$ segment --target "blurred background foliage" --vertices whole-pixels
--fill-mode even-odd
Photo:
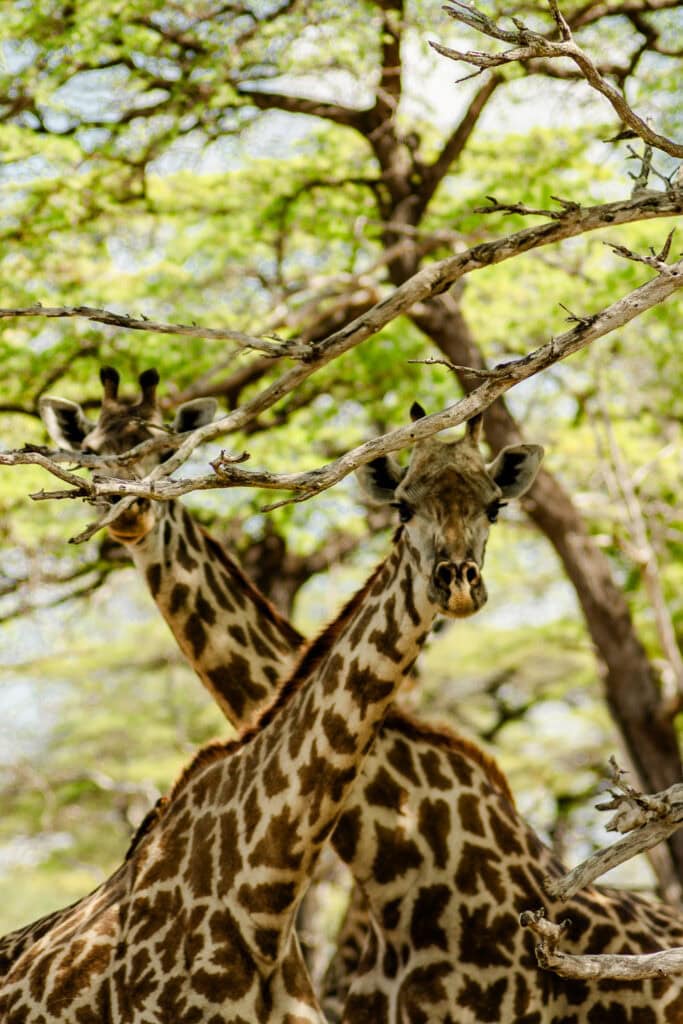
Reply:
[[[446,21],[437,3],[249,1],[244,5],[126,0],[111,2],[38,0],[4,10],[0,34],[0,306],[87,304],[160,319],[288,336],[321,337],[388,292],[386,179],[370,136],[343,122],[341,111],[369,109],[383,93],[382,71],[392,40],[400,37],[401,91],[390,114],[398,153],[406,160],[432,161],[468,110],[480,82],[454,85],[457,69],[428,50],[427,38],[481,47],[475,35]],[[124,553],[101,535],[76,548],[67,542],[94,514],[79,502],[31,502],[27,495],[51,483],[38,469],[3,469],[1,484],[0,619],[0,933],[80,896],[106,876],[124,853],[131,831],[197,745],[228,728],[181,657]],[[494,529],[486,562],[490,604],[475,620],[440,628],[422,658],[408,704],[490,742],[509,777],[522,812],[572,861],[605,839],[591,805],[606,762],[620,743],[602,698],[598,666],[572,589],[549,543],[512,507]],[[574,497],[627,596],[639,634],[656,666],[667,667],[618,480],[629,478],[646,524],[677,639],[683,635],[683,517],[680,510],[683,367],[676,331],[681,309],[673,301],[509,394],[509,405],[528,438],[546,445],[548,465]],[[490,196],[545,208],[556,195],[585,204],[627,197],[630,190],[628,148],[602,141],[617,130],[612,110],[575,80],[508,69],[426,207],[417,234],[430,241],[421,264],[524,226],[530,218],[474,211]],[[4,320],[0,340],[0,442],[6,449],[46,440],[36,412],[40,394],[55,393],[97,408],[99,365],[114,364],[130,389],[143,368],[157,366],[169,419],[176,402],[195,393],[216,394],[223,410],[242,402],[282,369],[213,340],[121,331],[80,320]],[[414,397],[435,412],[461,393],[445,367],[415,362],[440,354],[411,321],[403,317],[325,369],[223,446],[251,453],[251,465],[275,471],[309,469],[405,420]],[[261,513],[272,494],[226,490],[185,498],[196,517],[233,548],[308,636],[336,611],[387,547],[388,524],[369,534],[366,509],[352,479],[309,502]],[[525,352],[565,329],[563,305],[577,314],[595,312],[649,277],[646,268],[617,259],[602,242],[613,240],[641,251],[660,245],[673,224],[655,221],[575,239],[472,275],[458,293],[462,313],[488,362]],[[651,31],[637,61],[631,59],[645,37],[617,5],[610,17],[584,17],[576,32],[583,44],[623,65],[632,100],[666,132],[680,129],[680,55],[669,41],[681,27],[681,7],[638,14]],[[278,568],[256,574],[266,543],[278,547]],[[627,866],[619,880],[647,886],[647,869]],[[546,10],[530,2],[522,16],[547,29]],[[205,468],[220,444],[198,452],[190,467]],[[290,104],[263,99],[266,94],[297,98]],[[672,162],[655,156],[663,174]]]

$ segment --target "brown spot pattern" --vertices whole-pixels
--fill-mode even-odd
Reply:
[[[436,867],[442,869],[447,866],[449,854],[449,837],[451,826],[451,817],[449,805],[442,798],[432,801],[426,797],[420,804],[418,820],[418,828],[420,833],[425,839],[431,849]]]

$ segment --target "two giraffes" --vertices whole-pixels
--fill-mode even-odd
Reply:
[[[429,727],[389,707],[438,614],[469,616],[487,600],[481,573],[488,532],[502,502],[521,495],[533,482],[543,451],[533,444],[508,447],[487,467],[479,451],[479,420],[455,443],[434,439],[415,445],[407,471],[385,457],[367,466],[363,482],[375,500],[395,505],[399,524],[390,553],[327,629],[309,647],[248,580],[227,551],[196,524],[182,504],[138,502],[109,527],[128,550],[185,654],[228,719],[243,730],[239,740],[203,748],[137,832],[122,866],[84,899],[0,940],[0,1019],[7,1024],[169,1022],[176,1024],[320,1024],[325,1020],[302,959],[294,924],[296,912],[326,843],[348,864],[356,886],[352,906],[366,900],[364,948],[350,925],[331,976],[327,1015],[348,1024],[551,1024],[648,1024],[683,1021],[683,992],[671,979],[606,985],[568,982],[537,968],[531,935],[517,926],[520,910],[554,906],[543,890],[542,877],[564,870],[517,813],[505,778],[485,752],[458,735]],[[563,906],[561,914],[573,919],[567,947],[579,952],[642,952],[683,944],[683,927],[672,914],[630,894],[594,889]],[[160,420],[154,370],[141,375],[139,400],[120,400],[116,371],[103,369],[104,396],[98,422],[90,423],[79,406],[62,399],[43,399],[42,412],[52,438],[61,446],[117,456],[147,438]],[[213,418],[214,403],[199,399],[179,408],[173,428],[189,430]]]

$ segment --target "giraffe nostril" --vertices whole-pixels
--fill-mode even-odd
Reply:
[[[450,586],[454,579],[456,572],[455,567],[451,562],[443,561],[438,563],[434,571],[435,580],[446,586]]]
[[[469,585],[472,586],[476,585],[480,579],[480,573],[476,564],[472,562],[465,562],[462,567],[461,566],[464,578]]]

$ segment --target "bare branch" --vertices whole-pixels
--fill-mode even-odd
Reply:
[[[295,342],[284,340],[269,340],[253,337],[242,332],[226,328],[205,328],[198,325],[167,324],[144,317],[136,317],[107,310],[85,306],[63,307],[45,307],[39,303],[30,307],[18,308],[0,308],[0,319],[30,317],[61,318],[83,318],[87,320],[131,330],[233,341],[241,348],[261,351],[272,357],[303,358],[310,354],[310,346],[300,346]]]
[[[320,368],[369,338],[398,316],[426,298],[441,293],[466,274],[504,261],[525,252],[600,228],[683,212],[683,190],[676,193],[658,193],[638,196],[624,201],[576,210],[562,219],[527,228],[497,240],[480,244],[423,268],[397,288],[386,298],[319,343],[311,346],[310,354],[233,412],[186,435],[158,437],[143,443],[123,456],[107,459],[108,466],[135,461],[153,452],[174,450],[174,454],[153,470],[145,480],[136,482],[148,496],[164,499],[172,497],[167,485],[158,486],[150,496],[151,485],[177,470],[201,443],[243,428],[262,412],[274,405]],[[660,302],[680,286],[680,264],[673,264],[656,280],[633,293],[634,307],[620,322],[625,323],[643,309]],[[139,492],[132,492],[133,481],[110,481],[97,483],[97,494],[116,493],[120,495],[128,488],[122,501],[73,540],[79,542],[90,537],[128,508]],[[429,417],[385,451],[395,450],[473,415],[516,381],[512,380],[475,408],[465,408],[458,417],[438,422]],[[519,362],[515,380],[536,372],[560,357],[553,355],[550,361],[524,374],[523,366],[532,367],[536,353]],[[381,453],[372,450],[354,466],[350,466],[324,486],[329,486],[363,461],[367,461]],[[72,464],[85,464],[79,453],[71,453]],[[253,486],[277,486],[262,479],[253,479]],[[289,490],[291,477],[284,477],[279,486]],[[187,483],[182,493],[198,488]],[[624,312],[618,302],[611,310]],[[548,348],[555,354],[557,339]],[[607,310],[600,316],[610,318],[611,312]],[[232,485],[248,483],[246,477]],[[578,347],[594,339],[587,337]]]
[[[250,89],[243,85],[237,85],[237,92],[242,99],[257,108],[266,110],[279,109],[291,113],[320,117],[338,124],[362,131],[366,114],[364,110],[345,107],[339,104],[330,103],[297,96],[273,92],[262,89]]]
[[[470,64],[480,71],[516,62],[525,63],[540,58],[568,58],[577,66],[582,76],[589,85],[608,100],[624,125],[651,146],[675,157],[683,157],[683,145],[658,133],[628,105],[622,92],[608,81],[588,55],[574,40],[568,23],[561,13],[555,0],[549,0],[551,11],[561,38],[556,41],[530,29],[514,17],[515,30],[506,30],[477,9],[458,0],[450,0],[450,6],[442,8],[453,19],[493,39],[512,44],[512,48],[496,54],[473,51],[458,51],[435,42],[429,43],[438,53],[454,61]]]
[[[615,254],[632,261],[640,262],[660,271],[667,266],[666,260],[670,251],[675,229],[672,229],[669,234],[660,252],[656,253],[652,250],[650,256],[643,256],[632,251],[626,247],[608,242],[603,243],[610,247]]]
[[[683,823],[683,784],[676,784],[657,794],[645,796],[623,782],[623,771],[619,769],[614,759],[610,757],[611,775],[611,800],[597,805],[598,810],[617,810],[606,826],[608,831],[617,831],[630,834],[610,847],[598,851],[561,878],[545,878],[544,883],[546,890],[553,898],[567,900],[608,871],[640,853],[652,848],[673,834]]]
[[[649,308],[660,303],[683,285],[683,259],[659,276],[600,312],[589,317],[577,319],[576,326],[525,356],[499,365],[488,372],[480,386],[463,399],[439,413],[431,415],[358,446],[327,465],[302,473],[284,474],[242,469],[237,464],[247,456],[223,455],[212,464],[216,476],[173,481],[154,478],[154,471],[145,480],[95,479],[89,486],[89,493],[98,497],[131,496],[167,501],[192,491],[234,486],[248,486],[298,492],[296,497],[286,501],[303,501],[336,483],[359,466],[375,458],[411,445],[441,430],[457,425],[486,408],[508,389],[628,322]],[[5,459],[40,459],[46,469],[48,460],[33,453],[12,453]],[[113,518],[120,514],[121,505],[115,505]],[[72,492],[62,492],[59,497],[72,497]]]
[[[586,954],[582,955],[567,954],[557,950],[558,945],[571,923],[568,919],[558,925],[546,919],[544,909],[536,911],[525,911],[520,916],[520,924],[532,930],[540,939],[535,949],[538,965],[565,978],[589,980],[607,979],[630,980],[660,977],[683,972],[683,948],[676,948],[659,952],[641,955]]]
[[[472,367],[455,364],[445,359],[434,357],[429,357],[424,359],[414,359],[408,360],[408,364],[435,365],[442,365],[457,374],[461,374],[483,380],[489,379],[496,376],[495,370],[484,370]]]
[[[93,497],[95,493],[95,485],[89,480],[63,469],[58,463],[63,460],[62,456],[71,456],[69,462],[74,463],[73,453],[62,452],[50,453],[33,451],[26,447],[23,451],[0,453],[0,465],[16,465],[25,464],[38,465],[72,486],[73,490],[66,493],[71,497]],[[90,457],[94,463],[97,457]]]

